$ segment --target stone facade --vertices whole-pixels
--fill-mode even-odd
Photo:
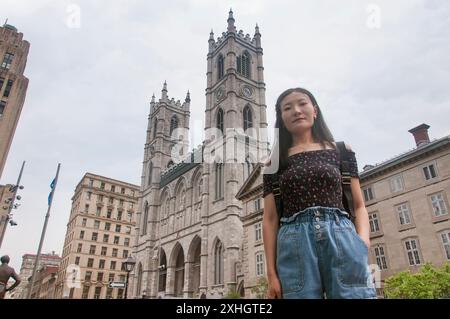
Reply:
[[[122,268],[122,262],[131,254],[135,228],[136,210],[139,187],[135,185],[90,173],[86,173],[75,189],[75,193],[72,199],[72,207],[68,223],[61,264],[56,285],[56,298],[88,299],[123,298],[124,289],[109,288],[109,282],[115,281],[125,282],[126,273]]]
[[[26,254],[22,256],[22,263],[19,275],[22,280],[18,287],[14,289],[11,295],[11,298],[18,299],[26,299],[28,294],[32,274],[36,259],[36,255],[30,254]],[[52,267],[59,267],[62,258],[53,252],[50,254],[41,254],[39,260],[38,270],[43,268],[47,266]]]
[[[58,266],[51,266],[45,265],[39,269],[36,275],[35,281],[33,285],[33,290],[31,295],[31,299],[55,299],[55,286],[58,270]]]
[[[408,270],[415,271],[428,261],[437,266],[450,261],[450,208],[448,199],[450,195],[450,135],[431,142],[426,134],[425,142],[421,137],[415,139],[418,145],[415,149],[375,166],[367,166],[360,175],[361,185],[370,219],[371,227],[371,238],[370,263],[377,265],[380,269],[381,288],[384,287],[384,279],[400,271]],[[383,290],[379,289],[380,297]]]
[[[26,65],[30,44],[26,40],[22,40],[24,34],[17,32],[16,28],[10,25],[5,24],[0,30],[0,177],[1,177],[12,141],[20,116],[25,99],[28,83],[28,79],[23,75]]]
[[[190,97],[188,93],[183,104],[168,98],[167,84],[164,83],[161,99],[157,102],[152,97],[144,156],[141,187],[142,196],[139,200],[138,223],[135,242],[135,255],[137,263],[131,278],[131,297],[139,298],[143,295],[151,297],[198,298],[203,294],[209,298],[219,298],[243,286],[242,279],[242,258],[243,228],[241,219],[242,205],[235,197],[240,187],[253,170],[258,152],[267,153],[268,145],[258,131],[249,138],[244,135],[248,128],[267,128],[261,40],[261,35],[257,26],[253,38],[236,30],[234,17],[230,10],[227,30],[215,41],[212,31],[208,43],[205,123],[206,139],[199,147],[188,153],[185,148],[172,148],[181,145],[188,145],[186,132],[189,128]],[[244,150],[240,161],[233,157],[238,147],[248,150],[249,144],[256,149],[256,154]],[[173,128],[185,128],[183,133]],[[252,137],[256,137],[262,143],[256,143]],[[177,162],[178,154],[183,161]]]

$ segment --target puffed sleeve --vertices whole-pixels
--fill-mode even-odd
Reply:
[[[273,184],[274,178],[276,178],[275,174],[263,174],[263,197],[273,192]]]

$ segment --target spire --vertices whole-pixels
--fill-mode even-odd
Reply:
[[[188,89],[187,94],[185,100],[186,103],[190,103],[191,99],[190,98],[190,93]]]
[[[258,35],[260,35],[259,28],[258,24],[256,22],[255,32],[255,36]]]
[[[227,19],[228,25],[228,29],[227,27],[228,32],[236,32],[236,28],[234,24],[235,20],[233,16],[233,12],[231,8],[230,8],[228,20]]]
[[[214,33],[212,28],[211,30],[209,40],[215,41],[214,40]]]
[[[166,101],[168,98],[167,91],[168,93],[167,88],[167,84],[165,80],[162,91],[162,100]]]
[[[155,96],[153,92],[151,103],[155,103]]]
[[[255,30],[254,41],[255,39],[255,44],[257,48],[261,48],[261,35],[259,31],[259,27],[257,23],[256,22]]]

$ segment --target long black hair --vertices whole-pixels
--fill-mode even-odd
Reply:
[[[278,129],[278,138],[276,135],[274,148],[278,147],[278,151],[273,152],[273,156],[279,155],[279,168],[282,170],[287,167],[288,149],[293,146],[292,143],[293,141],[292,136],[285,126],[281,114],[281,103],[285,97],[294,92],[302,93],[308,95],[312,103],[317,108],[317,116],[312,127],[312,137],[316,143],[320,143],[325,147],[327,143],[334,148],[334,139],[325,121],[319,106],[314,96],[307,90],[303,88],[291,88],[284,91],[278,98],[275,106],[276,112],[276,116],[275,129]]]

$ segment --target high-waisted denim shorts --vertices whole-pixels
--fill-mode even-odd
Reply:
[[[277,271],[281,283],[283,298],[325,298],[329,299],[336,298],[376,298],[376,293],[368,263],[368,248],[364,242],[357,233],[353,224],[348,217],[348,213],[337,208],[317,207],[310,207],[287,218],[281,218],[281,225],[279,229],[277,241]]]

